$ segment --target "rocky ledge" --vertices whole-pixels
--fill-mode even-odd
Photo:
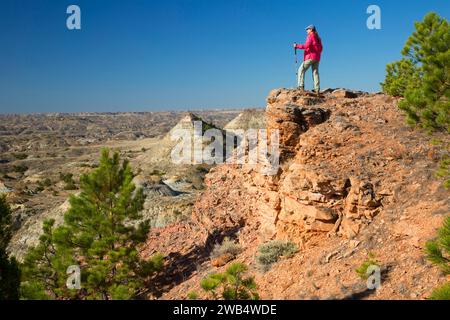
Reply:
[[[368,223],[382,210],[382,204],[391,195],[383,190],[389,187],[379,179],[370,174],[367,165],[376,161],[383,161],[376,151],[370,152],[374,146],[366,143],[371,139],[366,135],[366,131],[377,131],[375,127],[387,122],[383,115],[376,119],[377,115],[366,114],[365,120],[355,112],[356,102],[351,97],[367,96],[367,94],[342,94],[341,90],[319,97],[310,93],[298,90],[278,89],[272,91],[267,99],[266,118],[268,132],[278,130],[280,139],[281,167],[276,176],[263,176],[251,165],[217,167],[207,178],[206,184],[210,187],[197,202],[193,217],[201,225],[215,230],[219,227],[232,230],[244,220],[246,225],[253,221],[262,242],[271,239],[288,239],[295,242],[301,242],[306,232],[336,232],[348,238],[354,237],[363,225]],[[347,100],[341,110],[336,109],[343,99]],[[370,99],[383,99],[392,100],[384,96],[374,97]],[[358,161],[362,156],[366,161]]]

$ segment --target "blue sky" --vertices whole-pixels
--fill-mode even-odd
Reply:
[[[383,77],[386,63],[398,59],[404,42],[413,29],[413,22],[422,19],[427,12],[435,11],[448,19],[450,12],[450,0],[412,0],[408,1],[362,0],[322,1],[284,0],[126,0],[0,0],[0,113],[33,112],[132,111],[264,106],[267,93],[274,88],[295,86],[295,69],[292,43],[305,41],[305,26],[312,23],[316,25],[324,43],[324,52],[320,68],[323,87],[342,87],[377,92]],[[82,30],[70,32],[66,27],[66,8],[71,4],[80,5],[82,13]],[[380,5],[382,12],[382,30],[368,30],[366,9],[371,4]],[[311,74],[307,73],[307,86],[311,87]]]

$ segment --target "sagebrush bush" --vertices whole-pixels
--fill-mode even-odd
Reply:
[[[273,264],[277,262],[281,257],[290,257],[295,254],[298,250],[297,246],[293,243],[289,241],[275,240],[260,245],[258,249],[258,253],[256,257],[256,261],[260,270],[264,272],[269,270]]]
[[[219,244],[215,244],[215,245],[211,253],[211,258],[216,258],[222,256],[226,254],[231,254],[232,256],[236,256],[242,251],[242,247],[239,244],[232,240],[227,237],[221,242],[223,243]]]

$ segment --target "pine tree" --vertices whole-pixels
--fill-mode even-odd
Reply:
[[[436,13],[430,13],[425,16],[423,22],[415,22],[415,31],[408,39],[402,51],[403,59],[387,66],[386,80],[382,85],[384,92],[392,95],[405,97],[399,104],[399,107],[406,112],[409,124],[420,123],[422,127],[432,130],[444,129],[450,132],[450,29],[447,19],[439,17]]]
[[[419,75],[419,71],[417,67],[408,59],[404,59],[391,63],[386,66],[386,77],[385,82],[381,84],[383,91],[384,92],[392,96],[399,97],[403,97],[407,89],[415,83],[416,87],[420,80]]]
[[[444,154],[440,162],[439,168],[436,174],[438,177],[443,178],[445,179],[444,184],[445,189],[450,189],[450,153],[448,154]]]
[[[7,253],[7,247],[10,241],[12,233],[11,230],[11,211],[4,195],[0,195],[0,300],[17,300],[19,297],[20,273],[17,261],[14,257],[9,257]]]
[[[89,174],[80,177],[80,194],[69,199],[70,207],[64,217],[64,222],[61,226],[54,228],[53,221],[47,221],[39,245],[28,253],[24,266],[25,274],[22,292],[26,298],[34,298],[38,295],[45,295],[51,298],[63,299],[70,298],[99,299],[130,299],[136,297],[145,286],[146,279],[154,272],[162,268],[163,258],[159,253],[147,261],[143,261],[139,256],[137,247],[146,240],[149,229],[149,221],[143,220],[141,213],[145,199],[142,189],[137,189],[132,182],[133,176],[129,163],[125,160],[121,163],[118,153],[114,153],[111,158],[108,150],[103,150],[98,168]],[[67,289],[65,285],[67,267],[74,264],[81,267],[81,290]]]
[[[247,271],[247,266],[241,263],[233,263],[228,267],[224,273],[214,273],[209,275],[202,280],[200,284],[203,290],[211,294],[212,298],[215,299],[223,298],[225,300],[258,300],[259,296],[256,290],[257,287],[253,277],[246,277],[244,276]],[[197,295],[193,292],[191,292],[188,297],[192,299]],[[222,290],[219,297],[218,289]]]
[[[66,249],[54,243],[54,228],[55,220],[51,219],[43,222],[43,233],[39,239],[39,244],[35,247],[29,250],[21,266],[22,275],[21,294],[22,298],[27,299],[39,300],[56,299],[65,299],[77,297],[78,292],[69,290],[65,284],[67,276],[66,271],[68,266],[76,264],[76,262]]]
[[[437,239],[433,241],[429,241],[426,245],[426,251],[427,257],[432,263],[436,265],[442,270],[445,275],[450,275],[450,217],[449,215],[444,221],[443,227],[438,231],[438,235]],[[440,300],[450,300],[450,282],[448,282],[440,287],[434,290],[431,299]]]
[[[430,297],[431,300],[450,300],[450,282],[447,282],[447,283],[433,290],[433,291]]]

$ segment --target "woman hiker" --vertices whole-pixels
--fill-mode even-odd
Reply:
[[[320,87],[319,66],[321,55],[323,49],[321,39],[318,34],[314,25],[309,25],[306,29],[308,35],[306,41],[304,45],[294,43],[294,49],[304,49],[304,60],[299,68],[298,77],[298,87],[302,90],[304,90],[304,86],[305,74],[309,67],[312,67],[313,78],[314,82],[314,89],[317,94],[321,93],[320,92]]]

